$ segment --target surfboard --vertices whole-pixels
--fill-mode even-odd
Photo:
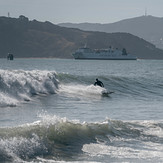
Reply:
[[[103,97],[104,96],[107,96],[115,92],[112,91],[106,91],[102,92]]]

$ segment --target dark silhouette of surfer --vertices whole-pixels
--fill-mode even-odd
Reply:
[[[94,83],[95,87],[97,85],[101,87],[104,87],[104,85],[100,80],[96,79],[96,82]]]

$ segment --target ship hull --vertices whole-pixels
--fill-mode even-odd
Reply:
[[[78,54],[74,53],[73,56],[75,59],[86,60],[136,60],[138,59],[134,56],[127,55],[125,56],[120,55],[122,56],[110,56],[104,55],[106,56],[102,55],[98,54],[99,55],[93,54]]]
[[[102,58],[98,59],[100,58],[82,58],[78,59],[80,58],[76,58],[74,59],[81,60],[136,60],[138,59],[128,58],[129,59],[121,58],[104,58],[106,59]]]

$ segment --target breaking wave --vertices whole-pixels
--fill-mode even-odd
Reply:
[[[92,84],[97,76],[79,76],[70,74],[62,73],[57,73],[54,71],[47,71],[35,70],[31,71],[17,70],[8,71],[10,70],[0,70],[0,106],[15,106],[19,103],[23,101],[28,101],[32,100],[32,96],[42,94],[46,94],[65,93],[68,95],[77,95],[85,97],[96,96],[101,96],[103,92],[110,91],[114,91],[118,95],[122,97],[128,97],[133,96],[137,98],[145,99],[147,96],[147,99],[152,98],[150,99],[156,98],[161,100],[163,96],[162,89],[161,77],[157,76],[151,79],[147,76],[147,77],[132,76],[128,77],[120,76],[115,76],[111,75],[107,76],[98,76],[103,82],[106,88],[96,87]]]
[[[32,96],[42,94],[54,94],[58,92],[62,93],[64,92],[70,94],[91,95],[101,95],[103,91],[106,91],[106,89],[98,87],[96,87],[92,85],[86,85],[82,83],[74,84],[75,83],[80,82],[76,79],[79,77],[71,76],[63,73],[59,74],[55,73],[57,72],[48,71],[32,70],[34,71],[14,70],[11,71],[7,70],[0,70],[0,105],[1,107],[6,106],[15,106],[19,104],[20,102],[24,101],[28,101],[32,100]],[[70,81],[64,84],[63,80],[66,81]],[[61,82],[57,79],[61,79]]]
[[[56,78],[56,72],[44,71],[33,70],[33,71],[9,70],[0,70],[0,106],[16,106],[19,102],[24,101],[29,101],[31,100],[31,96],[41,94],[47,94],[52,93],[50,94],[56,93],[58,86],[58,81]]]
[[[40,116],[41,120],[33,123],[10,128],[0,128],[0,160],[3,162],[10,162],[14,161],[18,162],[36,160],[44,159],[49,160],[64,160],[68,161],[78,156],[90,155],[98,160],[98,157],[102,157],[106,156],[110,158],[143,159],[143,157],[148,160],[163,161],[163,155],[162,157],[163,147],[163,123],[161,122],[150,121],[138,122],[127,122],[108,119],[103,122],[89,123],[85,122],[81,123],[78,121],[71,121],[66,118],[62,118],[55,116],[44,115]]]

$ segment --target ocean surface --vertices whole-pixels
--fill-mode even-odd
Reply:
[[[163,60],[148,60],[126,61],[87,60],[43,59],[17,59],[10,61],[4,59],[0,59],[0,162],[9,162],[56,163],[108,163],[112,162],[117,163],[131,163],[129,162],[140,163],[162,163],[163,161]],[[105,88],[98,87],[93,85],[96,77],[104,83]],[[103,97],[102,92],[107,90],[115,93]]]

